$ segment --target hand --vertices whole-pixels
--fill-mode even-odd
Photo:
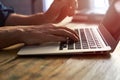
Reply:
[[[67,37],[68,37],[73,40],[76,41],[78,41],[78,35],[72,30],[68,28],[64,27],[55,27],[55,26],[51,24],[47,24],[45,25],[41,25],[36,27],[34,26],[27,27],[23,27],[21,31],[22,31],[20,34],[20,41],[21,41],[28,45],[39,44],[47,42],[53,42],[66,41]]]
[[[77,0],[54,0],[54,1],[48,10],[48,12],[47,10],[45,14],[44,14],[47,20],[45,21],[49,23],[50,22],[52,22],[57,23],[61,21],[67,16],[73,16],[75,12],[75,10],[77,6]]]
[[[38,13],[30,15],[26,15],[18,14],[14,13],[10,14],[5,23],[5,25],[10,26],[11,24],[11,26],[15,25],[13,26],[20,25],[38,25],[50,23],[57,23],[63,20],[66,16],[70,16],[74,15],[76,7],[77,2],[75,1],[77,0],[54,0],[54,1],[48,10],[49,11],[47,11],[44,13]]]

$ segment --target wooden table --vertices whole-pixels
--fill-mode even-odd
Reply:
[[[80,55],[56,56],[27,56],[25,57],[21,56],[17,56],[16,52],[17,54],[18,49],[13,50],[1,51],[0,52],[0,80],[120,80],[120,41],[115,51],[109,55]]]
[[[0,51],[0,80],[120,80],[120,42],[119,43],[115,51],[114,52],[107,55],[69,55],[45,56],[18,56],[17,53],[19,49],[14,46],[11,49],[3,51]]]

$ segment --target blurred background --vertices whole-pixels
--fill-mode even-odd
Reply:
[[[2,2],[6,5],[10,7],[14,8],[15,12],[18,13],[27,14],[31,14],[39,12],[44,12],[48,9],[50,5],[53,1],[54,0],[1,0],[1,2]],[[78,0],[78,9],[76,10],[89,9],[95,9],[100,12],[101,12],[102,9],[103,12],[107,10],[109,6],[109,3],[113,1],[111,0]]]

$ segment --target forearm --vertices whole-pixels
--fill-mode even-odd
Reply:
[[[38,25],[46,23],[46,21],[44,20],[46,20],[44,15],[41,13],[36,14],[32,15],[25,15],[17,14],[13,13],[15,14],[11,14],[8,18],[5,23],[5,25],[9,26],[20,25]]]
[[[20,37],[19,32],[21,30],[17,29],[16,29],[12,27],[1,27],[0,30],[0,49],[8,47],[11,45],[13,45],[19,43],[20,43],[19,38]]]

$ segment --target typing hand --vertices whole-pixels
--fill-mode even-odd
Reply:
[[[42,25],[35,27],[36,26],[24,27],[22,28],[22,32],[19,34],[21,34],[20,37],[20,41],[24,42],[26,44],[30,45],[35,44],[39,44],[47,42],[55,42],[66,41],[66,40],[68,36],[71,40],[78,41],[78,35],[72,30],[68,28],[64,27],[56,27],[51,24],[45,24],[47,25]]]

